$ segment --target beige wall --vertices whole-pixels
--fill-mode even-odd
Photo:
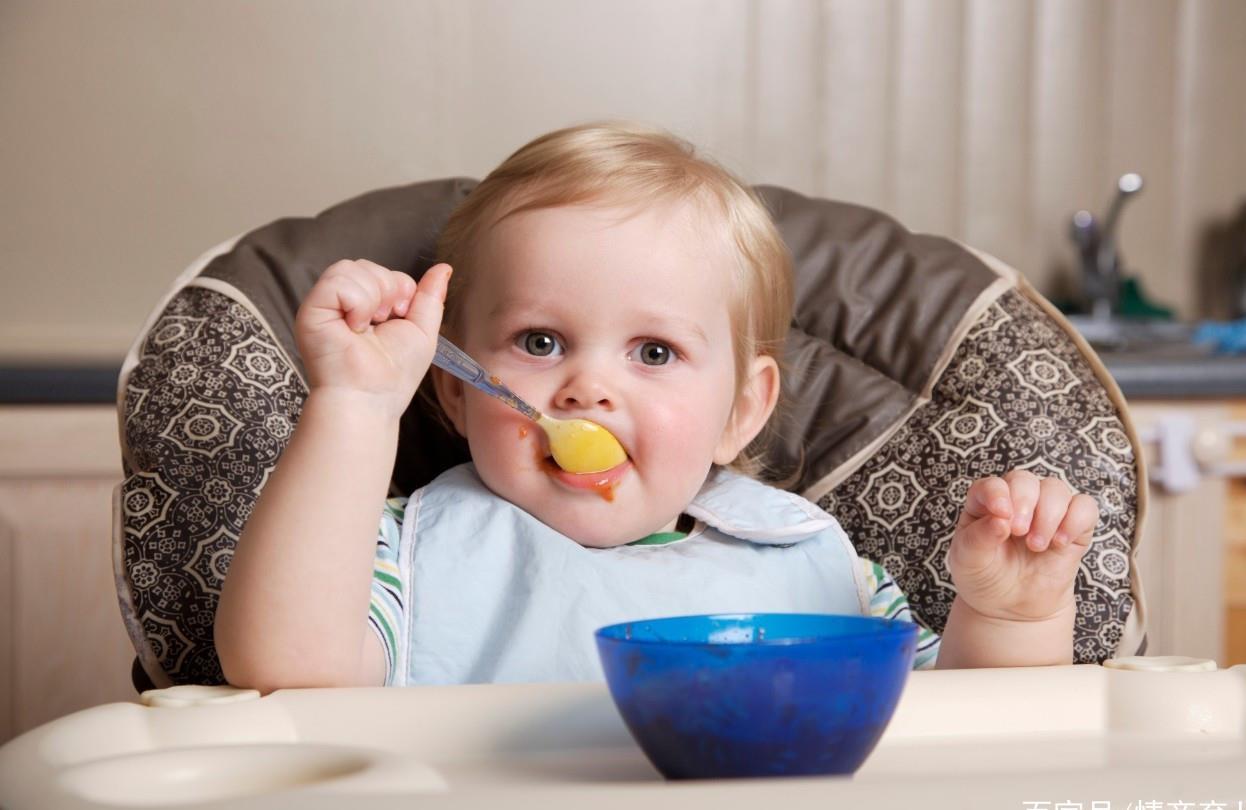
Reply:
[[[524,140],[554,127],[597,117],[637,117],[665,125],[693,139],[749,179],[876,205],[916,228],[953,235],[1001,256],[1050,291],[1072,259],[1065,235],[1073,209],[1103,209],[1116,175],[1138,169],[1149,185],[1124,216],[1123,248],[1157,297],[1196,315],[1201,234],[1246,207],[1246,3],[1237,0],[815,0],[473,1],[216,0],[210,4],[157,0],[0,0],[0,356],[118,359],[165,284],[200,251],[229,236],[283,215],[307,214],[369,188],[452,174],[480,175]]]

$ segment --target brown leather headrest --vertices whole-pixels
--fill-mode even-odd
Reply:
[[[801,472],[791,488],[800,492],[829,474],[901,418],[927,387],[969,306],[997,276],[963,248],[949,240],[910,233],[891,218],[865,207],[808,198],[776,187],[758,187],[794,257],[797,301],[786,355],[785,402],[777,439],[766,451],[767,466],[779,473]],[[299,303],[326,267],[342,258],[367,258],[418,277],[433,264],[437,234],[454,207],[468,194],[476,182],[462,178],[419,183],[365,194],[335,206],[313,218],[282,219],[249,233],[228,253],[214,259],[202,274],[234,285],[250,299],[302,372],[293,339],[293,319]],[[396,491],[408,493],[467,456],[463,441],[449,435],[418,396],[404,418],[393,478]]]

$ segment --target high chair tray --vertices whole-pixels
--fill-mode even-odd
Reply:
[[[281,691],[264,698],[208,691],[211,701],[192,694],[183,707],[107,704],[79,712],[30,731],[0,749],[0,808],[216,807],[249,808],[571,808],[649,810],[695,806],[730,808],[982,807],[1039,810],[1146,807],[1246,809],[1246,667],[1215,671],[1147,672],[1072,665],[1068,667],[912,673],[892,722],[871,757],[854,777],[678,782],[662,781],[627,733],[603,684],[516,685]]]

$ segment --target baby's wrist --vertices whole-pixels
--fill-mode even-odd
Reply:
[[[955,599],[954,606],[959,603],[963,610],[971,614],[974,619],[997,624],[1002,627],[1013,625],[1031,626],[1048,622],[1065,622],[1076,613],[1076,604],[1071,592],[1069,598],[1051,610],[1040,613],[1026,613],[1010,610],[996,610],[976,607],[959,594]]]
[[[1040,666],[1065,665],[1073,662],[1073,634],[1076,611],[1075,604],[1062,605],[1058,610],[1043,616],[1001,616],[979,611],[958,595],[951,608],[938,664],[942,668]]]
[[[389,392],[379,392],[332,385],[313,385],[310,390],[307,400],[304,404],[304,412],[311,406],[319,411],[336,411],[344,418],[359,422],[375,422],[385,425],[392,423],[395,427],[409,403],[409,398],[405,401]]]

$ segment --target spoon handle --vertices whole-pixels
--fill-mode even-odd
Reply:
[[[535,409],[515,394],[458,347],[439,334],[437,348],[433,358],[433,364],[469,384],[509,405],[534,421],[541,419],[541,413]]]

